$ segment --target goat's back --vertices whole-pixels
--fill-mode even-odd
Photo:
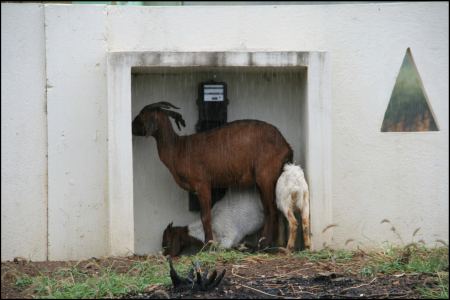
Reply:
[[[301,210],[304,205],[303,203],[304,199],[304,193],[309,192],[308,187],[305,179],[303,170],[300,166],[292,164],[285,164],[283,170],[283,171],[278,179],[276,186],[276,200],[277,206],[282,212],[286,211],[290,208],[294,201],[297,208]]]
[[[278,129],[272,125],[262,121],[256,120],[237,120],[229,123],[221,127],[204,132],[185,137],[183,150],[187,159],[185,163],[191,167],[195,165],[201,167],[214,182],[216,186],[222,186],[227,187],[231,182],[235,181],[244,185],[249,185],[255,183],[255,175],[260,172],[277,173],[273,176],[278,177],[282,167],[286,163],[292,161],[292,149]]]

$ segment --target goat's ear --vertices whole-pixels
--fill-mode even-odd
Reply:
[[[180,131],[181,129],[180,124],[184,127],[186,126],[185,122],[181,115],[181,114],[178,113],[173,111],[167,110],[161,110],[164,112],[170,117],[174,119],[177,126]]]
[[[170,223],[169,223],[166,229],[172,229],[173,221]]]
[[[176,119],[175,121],[177,126],[179,130],[181,130],[180,123],[183,127],[187,126],[185,124],[185,122],[182,118],[180,119]]]

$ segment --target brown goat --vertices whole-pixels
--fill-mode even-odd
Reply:
[[[162,243],[163,253],[164,256],[169,255],[172,257],[178,256],[185,248],[194,247],[201,248],[202,242],[193,237],[190,236],[188,232],[188,226],[172,226],[174,222],[171,222],[166,228],[163,233]]]
[[[180,136],[176,134],[172,127],[169,117],[174,118],[176,124],[180,130],[180,124],[186,126],[182,117],[179,113],[167,109],[177,107],[167,102],[159,102],[148,105],[141,110],[132,123],[132,134],[138,136],[153,136],[156,140],[159,157],[169,170],[179,186],[186,190],[194,192],[198,195],[201,211],[201,218],[205,234],[205,242],[213,240],[211,221],[211,188],[224,188],[232,186],[248,187],[256,184],[259,190],[264,209],[265,218],[262,234],[264,245],[271,245],[275,237],[275,229],[278,225],[277,212],[275,200],[275,185],[285,163],[292,162],[293,153],[291,148],[277,128],[265,122],[256,120],[240,120],[231,122],[221,127],[187,136]]]

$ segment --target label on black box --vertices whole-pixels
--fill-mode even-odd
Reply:
[[[224,101],[224,87],[223,85],[213,84],[207,84],[203,86],[203,95],[204,101]]]

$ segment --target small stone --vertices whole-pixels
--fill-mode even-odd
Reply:
[[[15,257],[13,260],[14,263],[19,264],[19,263],[23,265],[28,261],[24,258],[22,257]]]
[[[148,285],[146,288],[145,286],[144,292],[146,293],[150,293],[154,291],[161,286],[158,284],[152,284]]]
[[[151,298],[156,299],[170,299],[170,297],[166,291],[162,290],[158,290],[156,291],[151,294]]]

